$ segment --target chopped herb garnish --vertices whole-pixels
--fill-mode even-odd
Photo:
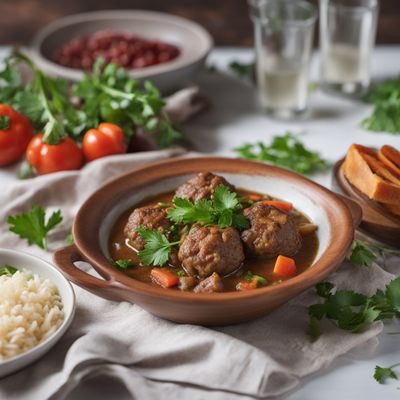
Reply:
[[[129,259],[118,259],[120,260],[115,260],[112,262],[113,266],[124,270],[131,268],[134,266],[133,262]]]
[[[247,272],[245,275],[245,279],[249,282],[256,280],[257,284],[257,286],[264,286],[268,284],[268,280],[262,276],[258,275],[254,275],[251,271],[247,271]]]
[[[0,268],[0,276],[5,275],[11,275],[15,274],[18,270],[18,269],[8,264],[5,264],[4,266]]]
[[[168,212],[168,218],[175,223],[184,224],[188,224],[199,223],[203,225],[217,225],[221,228],[225,228],[233,226],[239,229],[246,229],[249,225],[249,221],[240,213],[243,207],[238,196],[235,192],[231,192],[227,186],[219,185],[216,189],[211,200],[201,199],[194,203],[187,199],[177,198],[173,198],[173,206]]]
[[[171,204],[166,202],[158,202],[157,205],[162,208],[167,208],[171,206]]]
[[[27,240],[29,245],[34,244],[47,251],[47,234],[56,227],[62,220],[61,210],[54,211],[46,222],[46,213],[44,209],[37,205],[33,205],[30,211],[8,217],[7,222],[10,226],[10,231],[13,232],[22,238]]]
[[[281,136],[274,136],[270,145],[260,142],[253,144],[249,143],[234,149],[238,154],[240,158],[258,161],[264,161],[284,167],[303,174],[311,174],[316,172],[325,170],[329,167],[329,163],[320,157],[320,153],[307,149],[299,139],[291,133],[288,132]]]
[[[376,260],[378,256],[382,257],[383,261],[383,266],[387,265],[386,264],[386,255],[391,254],[400,255],[400,251],[398,250],[387,248],[378,244],[372,243],[367,242],[362,240],[355,240],[353,243],[348,256],[349,261],[361,266],[368,267]]]
[[[185,271],[181,270],[177,272],[177,275],[180,277],[185,277],[186,275]]]
[[[144,249],[138,253],[139,258],[142,264],[147,266],[150,265],[158,266],[162,266],[166,264],[168,260],[170,252],[173,246],[178,245],[181,241],[169,242],[166,236],[157,230],[153,230],[147,229],[143,227],[139,227],[138,230],[139,235],[143,238],[144,242]]]
[[[400,365],[400,364],[396,364],[389,367],[381,367],[377,365],[376,364],[374,374],[373,376],[376,381],[381,384],[383,384],[384,383],[386,379],[390,378],[391,379],[398,379],[397,375],[393,370],[393,368],[399,365]]]
[[[319,321],[325,317],[335,322],[339,328],[357,333],[364,331],[373,322],[378,320],[389,319],[400,316],[400,276],[390,282],[384,290],[377,290],[375,294],[371,296],[367,296],[353,291],[345,290],[339,290],[335,291],[334,285],[329,282],[323,282],[316,285],[317,294],[324,299],[323,303],[314,304],[309,307],[309,313],[310,319],[308,332],[312,340],[316,340],[320,335]]]
[[[368,130],[378,132],[386,132],[396,134],[400,134],[400,78],[396,79],[391,79],[384,82],[373,87],[365,97],[365,101],[372,103],[374,107],[371,115],[362,121],[362,127]]]

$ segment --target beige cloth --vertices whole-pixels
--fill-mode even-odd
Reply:
[[[135,399],[160,399],[164,400],[197,399],[237,399],[272,396],[284,393],[298,385],[302,378],[327,366],[338,356],[376,336],[383,329],[380,321],[361,334],[357,334],[341,331],[328,322],[323,325],[323,334],[317,342],[311,344],[306,334],[308,317],[306,308],[319,299],[311,289],[266,317],[244,324],[213,329],[189,325],[179,325],[152,316],[134,304],[107,301],[74,286],[77,296],[77,309],[75,319],[66,334],[50,352],[33,365],[0,381],[0,399],[62,399],[83,380],[99,375],[109,375],[121,380]],[[109,157],[92,162],[78,172],[57,173],[15,183],[0,194],[0,246],[28,251],[50,261],[52,255],[34,247],[28,247],[26,242],[9,232],[5,220],[8,215],[27,210],[35,202],[50,210],[61,208],[65,220],[50,237],[50,251],[65,244],[65,238],[79,205],[98,187],[118,174],[151,161],[183,154],[181,149],[168,150]],[[370,294],[394,277],[375,264],[370,268],[364,268],[345,263],[331,279],[341,288],[350,288]]]

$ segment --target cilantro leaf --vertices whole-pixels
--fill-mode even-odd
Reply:
[[[182,224],[190,224],[199,223],[203,225],[217,225],[221,228],[226,228],[234,225],[238,229],[246,229],[249,225],[249,221],[240,213],[243,207],[236,192],[231,192],[227,186],[221,184],[217,186],[211,200],[205,199],[201,199],[194,203],[188,199],[178,198],[173,198],[173,206],[168,211],[168,218],[175,223]]]
[[[133,267],[133,262],[129,259],[120,259],[118,260],[114,260],[112,263],[114,267],[119,268],[125,270]]]
[[[262,276],[258,275],[254,275],[251,271],[247,271],[247,272],[245,275],[245,279],[249,282],[256,280],[257,284],[257,286],[264,286],[268,284],[268,280]]]
[[[364,267],[369,267],[376,260],[376,256],[366,242],[359,240],[354,240],[348,258],[351,262]]]
[[[62,220],[61,210],[58,210],[52,213],[46,224],[46,214],[44,209],[37,205],[33,205],[30,211],[8,217],[7,222],[10,226],[10,231],[27,240],[29,245],[33,245],[34,244],[47,251],[47,234],[59,224]]]
[[[10,264],[5,264],[4,266],[0,268],[0,276],[5,275],[12,275],[18,271],[18,269],[13,266],[9,265]]]
[[[235,148],[234,151],[238,154],[239,158],[269,162],[276,165],[287,168],[302,174],[311,174],[315,172],[326,170],[329,166],[329,163],[323,159],[317,152],[307,149],[299,139],[291,133],[289,132],[281,136],[274,136],[270,145],[268,146],[261,142],[253,144],[248,143],[240,147]]]
[[[400,134],[400,78],[387,80],[376,86],[371,88],[370,92],[365,96],[364,100],[374,105],[371,115],[362,121],[361,126],[368,130],[378,132],[386,132],[394,134]]]
[[[317,285],[317,293],[325,302],[314,304],[309,306],[309,310],[310,322],[313,326],[313,335],[311,339],[315,340],[315,329],[316,322],[311,319],[320,320],[325,317],[335,322],[339,328],[357,333],[364,331],[375,321],[386,319],[390,319],[396,316],[400,315],[400,276],[390,282],[384,290],[377,290],[375,294],[371,296],[367,296],[353,291],[341,290],[333,292],[334,288],[333,284],[326,282]]]
[[[166,236],[157,230],[151,230],[143,227],[139,227],[138,232],[145,242],[144,249],[138,253],[139,258],[142,264],[148,266],[148,265],[161,266],[165,265],[167,263],[171,249],[175,245],[179,244],[179,241],[175,242],[169,242]]]
[[[395,366],[389,367],[381,367],[377,365],[376,364],[373,377],[378,383],[383,384],[387,378],[395,379],[397,380],[398,378],[396,373],[391,369]]]

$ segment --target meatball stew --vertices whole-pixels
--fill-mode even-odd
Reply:
[[[147,199],[121,215],[111,231],[109,242],[109,251],[116,267],[122,269],[132,278],[166,288],[204,293],[251,290],[270,285],[274,285],[303,272],[312,264],[318,249],[317,227],[304,215],[293,208],[291,203],[262,194],[236,189],[223,178],[209,173],[201,173],[177,189],[175,193],[167,193]]]

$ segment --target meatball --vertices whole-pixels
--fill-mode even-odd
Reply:
[[[236,189],[222,177],[208,172],[199,173],[199,174],[182,185],[176,190],[175,195],[177,197],[189,199],[193,202],[197,202],[199,200],[204,198],[209,199],[212,195],[217,187],[221,184],[227,186],[230,190],[234,191]]]
[[[292,215],[272,206],[260,203],[258,203],[244,210],[243,213],[250,221],[250,228],[241,232],[241,238],[245,246],[245,250],[249,255],[260,258],[272,258],[281,255],[290,257],[295,255],[300,249],[302,244],[301,237],[298,231],[297,226]]]
[[[151,229],[157,229],[161,233],[163,233],[170,228],[171,222],[167,218],[167,209],[156,205],[146,206],[136,209],[132,212],[124,229],[124,234],[129,240],[131,245],[138,251],[143,250],[144,242],[137,229],[141,226]]]
[[[199,225],[194,225],[184,239],[181,245],[178,253],[178,257],[183,267],[190,276],[198,276],[202,278],[207,277],[216,272],[222,275],[226,275],[238,269],[244,260],[244,253],[243,248],[238,231],[231,227],[222,229],[215,226],[204,227]]]
[[[193,292],[198,293],[207,293],[222,292],[224,289],[223,283],[220,277],[217,273],[214,272],[211,276],[208,277],[201,281],[198,285],[194,287]]]

